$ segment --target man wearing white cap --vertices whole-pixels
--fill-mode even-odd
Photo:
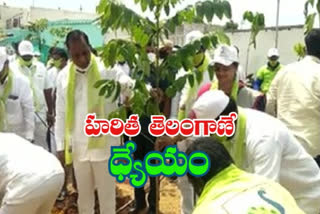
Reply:
[[[17,71],[22,74],[29,79],[29,80],[33,95],[33,100],[35,116],[35,127],[34,140],[36,144],[41,146],[47,149],[46,138],[47,129],[53,125],[54,117],[53,111],[52,96],[52,81],[50,81],[47,71],[43,64],[34,59],[34,49],[32,43],[29,41],[23,40],[25,41],[21,41],[18,47],[18,52],[19,56],[15,63],[13,63],[12,67],[13,71]]]
[[[41,147],[32,144],[20,137],[10,133],[0,133],[0,214],[50,214],[56,199],[63,184],[64,180],[64,172],[62,166],[55,156],[49,153]]]
[[[272,49],[269,49],[267,57],[268,57],[268,64],[262,67],[258,70],[256,75],[256,79],[254,83],[254,89],[258,90],[265,94],[268,92],[270,86],[272,81],[279,70],[284,67],[280,64],[279,60],[279,56],[280,57],[278,49],[274,48],[270,48]]]
[[[238,79],[239,59],[237,50],[234,46],[221,45],[215,50],[214,54],[214,58],[211,64],[215,72],[216,80],[209,84],[203,86],[198,93],[198,97],[199,96],[210,88],[211,90],[218,89],[222,90],[229,96],[236,100],[238,105],[242,107],[248,108],[252,108],[264,111],[264,98],[262,93],[256,91],[246,87],[244,83]]]
[[[223,115],[227,116],[232,112],[238,112],[238,117],[235,129],[235,134],[229,138],[225,137],[219,138],[221,143],[223,143],[233,158],[238,167],[252,173],[258,174],[274,180],[278,182],[290,192],[297,202],[300,208],[309,214],[317,214],[320,210],[320,171],[314,159],[306,152],[293,135],[282,122],[266,114],[250,109],[242,109],[237,107],[236,103],[221,91],[214,90],[204,93],[195,103],[192,109],[192,115],[198,119],[217,119]]]
[[[307,55],[303,60],[291,64],[287,66],[277,75],[272,83],[268,94],[267,95],[267,112],[272,115],[283,121],[292,132],[301,144],[311,156],[315,157],[320,167],[320,85],[320,30],[318,29],[313,30],[306,36],[305,41],[307,49]]]
[[[6,51],[6,47],[0,47],[0,132],[12,132],[30,141],[34,139],[34,113],[32,94],[30,86],[27,79],[22,75],[12,71],[9,67],[9,60]]]

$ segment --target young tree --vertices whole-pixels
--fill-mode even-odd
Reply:
[[[102,58],[106,66],[114,66],[118,57],[123,57],[135,74],[143,71],[143,75],[139,77],[134,76],[136,83],[133,91],[133,95],[129,102],[133,113],[144,115],[160,114],[159,105],[159,101],[152,98],[147,90],[146,83],[142,80],[150,75],[150,62],[147,55],[146,46],[151,45],[155,50],[159,50],[160,43],[163,39],[168,38],[170,33],[174,33],[178,27],[184,24],[201,23],[211,23],[214,17],[230,20],[232,15],[231,6],[227,0],[212,0],[200,1],[177,12],[169,18],[168,17],[171,13],[182,0],[135,0],[135,3],[140,5],[142,12],[149,10],[154,16],[153,20],[143,17],[132,10],[119,1],[105,0],[101,0],[97,8],[103,33],[120,29],[127,31],[131,38],[131,40],[114,39],[108,42],[102,49]],[[214,48],[220,42],[228,43],[229,40],[220,28],[207,34],[202,38],[190,44],[184,46],[175,52],[171,53],[164,61],[160,61],[158,53],[153,68],[156,74],[156,85],[159,86],[160,79],[168,79],[170,83],[170,87],[166,91],[166,96],[173,97],[177,92],[182,90],[187,81],[192,85],[201,79],[199,72],[191,72],[179,79],[175,79],[175,72],[183,67],[186,71],[194,70],[192,58],[199,51],[202,46],[207,49]],[[96,87],[101,87],[100,95],[104,95],[107,97],[114,96],[115,101],[120,94],[120,87],[118,83],[111,81],[104,80],[97,82]],[[123,106],[109,116],[125,119],[125,109]],[[162,18],[160,14],[165,14],[168,18]]]
[[[47,29],[48,25],[48,20],[46,19],[40,19],[33,22],[29,22],[29,24],[27,27],[28,30],[32,32],[32,33],[27,36],[27,39],[30,40],[35,40],[39,45],[39,51],[41,52],[43,44],[45,43],[45,40],[41,38],[41,33],[45,31]]]

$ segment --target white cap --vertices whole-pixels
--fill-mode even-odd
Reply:
[[[224,110],[227,106],[229,102],[229,98],[223,91],[219,90],[209,90],[200,96],[197,101],[193,104],[192,110],[195,115],[197,119],[216,119]]]
[[[226,66],[230,66],[231,64],[235,62],[239,63],[239,59],[238,54],[236,48],[232,46],[222,45],[215,50],[214,54],[214,58],[211,64],[213,64],[218,63]]]
[[[202,32],[198,31],[192,31],[188,33],[185,38],[185,45],[191,43],[196,40],[198,40],[202,38],[204,36]]]
[[[4,47],[0,47],[0,70],[1,72],[3,68],[5,63],[8,59],[8,54],[7,56],[6,48]]]
[[[34,56],[34,48],[31,42],[26,40],[22,40],[24,41],[21,41],[18,47],[19,54],[22,56],[24,56],[29,55]]]
[[[279,57],[279,53],[278,49],[274,48],[271,48],[270,50],[269,48],[268,55],[267,54],[268,58],[273,57],[271,56],[275,56]]]

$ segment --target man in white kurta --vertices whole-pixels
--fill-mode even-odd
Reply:
[[[69,33],[67,37],[67,42],[70,55],[72,59],[72,63],[70,63],[59,73],[57,84],[56,119],[55,129],[57,149],[60,156],[64,149],[65,137],[65,120],[66,116],[67,89],[70,76],[70,66],[73,62],[76,69],[75,73],[74,106],[73,112],[74,116],[73,127],[71,135],[73,162],[78,191],[79,193],[78,202],[79,214],[90,214],[94,213],[94,190],[97,189],[98,193],[101,214],[115,214],[115,201],[116,197],[115,192],[115,179],[108,173],[108,160],[110,156],[110,146],[120,145],[120,137],[113,137],[110,135],[106,135],[107,141],[104,148],[88,149],[88,138],[84,132],[84,122],[88,113],[88,72],[92,72],[92,55],[89,46],[89,41],[87,35],[80,31],[75,30]],[[95,57],[94,57],[98,64],[98,68],[102,79],[109,79],[116,80],[120,82],[124,79],[129,78],[120,71],[116,70],[106,70],[103,64]],[[107,115],[117,108],[117,103],[112,103],[112,99],[105,99],[105,111]]]
[[[16,134],[30,141],[34,140],[34,112],[32,94],[29,84],[27,79],[21,75],[9,69],[9,63],[8,58],[5,47],[0,47],[0,98],[0,102],[3,102],[3,106],[6,114],[2,116],[0,123],[3,123],[4,125],[2,132],[11,132]],[[8,86],[10,91],[6,92]],[[9,93],[5,96],[4,93]]]
[[[236,107],[235,103],[232,104],[229,97],[222,92],[217,90],[206,92],[197,100],[192,109],[192,110],[197,119],[216,119],[221,115],[230,114],[228,113],[239,111],[237,123],[241,125],[239,113],[243,114],[246,119],[244,131],[237,125],[235,134],[230,142],[232,146],[228,149],[233,158],[238,155],[242,157],[244,163],[239,167],[249,172],[264,176],[278,182],[290,192],[297,202],[300,208],[305,212],[309,214],[315,214],[319,213],[320,207],[320,171],[315,161],[304,149],[284,124],[280,121],[264,113],[249,109],[241,109]],[[242,131],[244,135],[244,153],[237,155],[237,144],[241,143],[240,134]]]
[[[47,103],[52,101],[52,83],[49,78],[47,71],[43,64],[39,62],[33,58],[33,45],[28,41],[21,41],[18,48],[19,56],[15,62],[11,65],[11,69],[15,72],[17,72],[25,76],[29,81],[33,94],[35,125],[34,140],[35,144],[39,145],[48,150],[48,147],[46,141],[46,136],[48,125],[53,125],[46,122],[54,117],[53,112],[53,106]]]
[[[0,214],[50,214],[56,199],[62,187],[64,180],[64,172],[62,166],[55,156],[49,153],[42,148],[33,144],[14,134],[10,133],[0,133]]]
[[[282,121],[290,129],[301,144],[311,156],[315,157],[320,154],[320,73],[320,55],[319,51],[320,43],[320,30],[313,30],[306,38],[306,43],[308,55],[300,61],[288,65],[279,72],[273,80],[267,95],[267,112]]]

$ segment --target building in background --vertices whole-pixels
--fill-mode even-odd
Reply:
[[[94,19],[98,16],[94,13],[89,13],[78,11],[73,11],[57,9],[53,9],[36,7],[25,8],[13,7],[9,6],[5,5],[0,5],[0,28],[6,29],[10,29],[24,26],[28,24],[29,22],[33,22],[37,20],[42,18],[46,19],[50,21],[54,21],[64,19],[74,20],[79,19]]]

